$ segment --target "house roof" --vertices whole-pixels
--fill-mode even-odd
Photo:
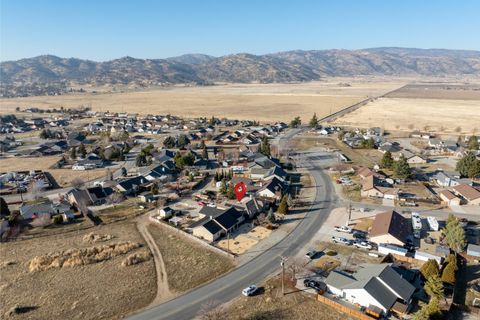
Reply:
[[[147,179],[143,176],[138,176],[136,177],[128,178],[128,179],[121,181],[117,184],[120,186],[125,190],[129,190],[133,188],[133,185],[137,185],[138,186],[147,181]]]
[[[208,219],[202,226],[209,232],[212,234],[215,234],[222,230],[221,226],[214,220],[212,220]]]
[[[275,177],[272,179],[258,190],[258,192],[260,192],[264,190],[268,190],[273,193],[275,193],[284,189],[284,186],[281,180],[280,180],[276,177]]]
[[[370,237],[373,237],[382,235],[389,234],[401,241],[404,242],[410,237],[412,228],[410,219],[405,218],[395,211],[391,210],[376,215],[375,219],[373,223],[372,228],[370,232]]]
[[[389,310],[393,305],[397,299],[397,296],[376,277],[372,277],[363,288],[376,300],[386,309]]]
[[[457,198],[453,193],[448,190],[444,190],[439,193],[449,200],[451,200]]]
[[[459,185],[452,188],[463,197],[469,201],[472,201],[477,199],[480,198],[480,191],[479,191],[472,187],[468,185],[462,184]]]

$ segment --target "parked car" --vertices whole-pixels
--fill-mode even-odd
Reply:
[[[334,227],[335,231],[339,232],[352,233],[352,228],[351,228],[347,226],[336,226]]]
[[[306,257],[310,259],[314,259],[317,255],[319,252],[315,250],[312,250],[306,253]]]
[[[354,244],[355,247],[370,250],[374,249],[373,248],[372,244],[366,241],[355,241]]]
[[[361,231],[354,231],[353,234],[353,238],[354,238],[358,240],[362,239],[366,239],[366,233],[365,233]]]
[[[258,287],[254,285],[250,285],[250,286],[242,290],[242,294],[246,296],[250,296],[254,294],[258,289]]]
[[[320,283],[312,279],[305,279],[304,282],[304,286],[308,288],[311,288],[318,292],[322,290],[322,287]]]
[[[335,243],[339,243],[347,245],[352,245],[353,243],[353,241],[342,237],[338,237],[332,236],[332,241]]]

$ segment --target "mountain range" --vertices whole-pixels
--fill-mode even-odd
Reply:
[[[257,55],[242,53],[216,57],[200,54],[190,54],[164,59],[137,59],[128,57],[102,62],[46,55],[14,61],[0,62],[0,96],[7,97],[49,94],[62,94],[73,90],[72,85],[129,85],[145,87],[156,85],[185,84],[205,85],[217,82],[255,83],[279,83],[317,80],[323,77],[336,76],[386,75],[393,76],[419,75],[424,76],[480,75],[480,51],[436,49],[420,49],[388,47],[358,50],[333,50],[289,51],[263,55]]]

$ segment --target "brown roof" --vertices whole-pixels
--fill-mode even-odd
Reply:
[[[370,233],[370,237],[373,237],[382,235],[389,234],[401,241],[405,243],[411,234],[412,227],[410,219],[405,218],[394,210],[390,210],[376,215],[375,219],[372,226]]]
[[[476,199],[480,198],[480,192],[474,188],[468,185],[462,184],[459,185],[452,188],[463,197],[469,201],[472,201]]]
[[[362,167],[358,170],[357,174],[362,178],[365,178],[373,175],[373,171],[370,168],[366,167]]]
[[[372,175],[368,176],[362,180],[362,190],[367,191],[373,189],[375,185],[374,184],[374,177],[375,176]]]
[[[444,190],[439,193],[449,200],[455,199],[456,197],[455,195],[448,190]]]

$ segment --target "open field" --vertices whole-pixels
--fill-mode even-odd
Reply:
[[[148,305],[156,295],[156,279],[153,259],[141,263],[127,266],[122,265],[128,256],[148,251],[133,222],[120,222],[81,231],[14,242],[2,243],[0,247],[1,264],[0,269],[2,280],[0,292],[0,318],[5,319],[95,319],[120,318]],[[91,251],[93,247],[106,248],[101,255],[86,256],[81,259],[75,258],[80,252]],[[29,312],[8,316],[3,316],[16,305]],[[55,257],[55,252],[68,259],[62,263],[55,260],[49,265],[45,257]],[[126,242],[130,241],[136,245],[111,251],[112,245]],[[41,258],[33,259],[38,256],[44,256],[43,261]],[[138,244],[143,246],[137,249]],[[36,261],[37,265],[30,262]],[[97,236],[92,236],[92,232]]]
[[[400,79],[393,80],[369,78],[364,79],[333,78],[329,80],[295,84],[230,84],[206,87],[175,87],[131,92],[54,96],[49,96],[7,99],[0,99],[0,110],[4,113],[14,113],[16,107],[24,108],[28,106],[33,106],[41,108],[66,107],[77,107],[81,105],[90,105],[95,111],[130,112],[136,112],[142,114],[172,114],[189,117],[208,116],[226,117],[240,119],[254,119],[260,121],[290,121],[294,116],[299,116],[305,121],[310,118],[315,111],[320,118],[371,96],[380,95],[400,87],[408,81]]]
[[[325,320],[350,319],[348,316],[326,305],[315,300],[316,295],[306,294],[294,287],[290,281],[287,281],[286,288],[287,295],[282,296],[281,289],[281,281],[278,276],[267,281],[260,290],[259,294],[249,297],[242,296],[232,302],[225,307],[219,309],[217,313],[212,312],[213,317],[210,319],[230,319],[234,320],[247,319],[272,319]]]
[[[405,86],[387,95],[388,98],[407,98],[430,99],[443,99],[466,100],[480,100],[480,83],[413,83]]]
[[[474,131],[480,130],[480,100],[460,100],[438,99],[418,99],[396,98],[380,98],[336,120],[335,124],[357,127],[381,127],[387,130],[413,131],[413,129],[425,130],[442,133],[460,134],[458,133],[470,134]]]
[[[231,259],[214,252],[195,243],[180,234],[169,229],[158,225],[150,224],[147,229],[153,237],[161,253],[164,262],[167,275],[167,279],[170,289],[175,292],[181,292],[186,291],[217,277],[231,269],[234,265]]]
[[[81,170],[61,169],[52,169],[52,167],[62,156],[46,156],[46,157],[8,158],[0,159],[0,167],[2,172],[9,171],[18,171],[41,170],[50,173],[60,187],[66,187],[71,185],[72,180],[78,178],[86,182],[92,180],[102,177],[105,177],[108,169],[104,168],[80,171]]]

